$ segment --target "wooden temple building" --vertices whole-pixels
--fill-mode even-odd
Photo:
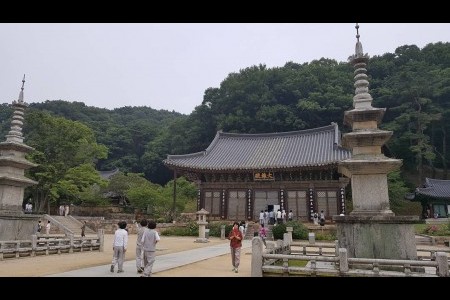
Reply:
[[[197,210],[204,209],[210,212],[210,219],[243,220],[258,220],[260,210],[279,210],[293,211],[294,219],[304,221],[312,220],[314,212],[323,211],[328,220],[334,215],[345,213],[345,189],[349,182],[348,178],[342,177],[338,172],[338,162],[351,157],[351,151],[341,147],[341,135],[336,123],[327,126],[299,131],[256,134],[243,134],[218,132],[206,151],[182,155],[168,155],[164,162],[166,166],[174,171],[174,177],[183,176],[197,184],[198,188]]]
[[[425,182],[422,187],[418,187],[413,194],[409,194],[406,198],[413,201],[417,201],[421,202],[422,206],[422,213],[424,218],[448,218],[450,211],[450,180],[444,180],[428,178],[425,178]]]

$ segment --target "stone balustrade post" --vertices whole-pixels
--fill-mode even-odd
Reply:
[[[35,234],[31,236],[32,242],[32,250],[34,251],[37,247],[37,234],[36,236]]]
[[[348,256],[347,249],[343,248],[339,248],[338,250],[339,254],[339,268],[340,272],[348,272],[349,270],[348,260]]]
[[[286,227],[286,230],[289,236],[289,243],[290,245],[293,241],[292,233],[293,231],[293,227]]]
[[[224,240],[225,238],[225,225],[221,225],[221,240]]]
[[[252,250],[251,271],[251,276],[254,277],[262,277],[263,275],[262,269],[263,263],[263,256],[262,258],[263,250],[263,243],[261,238],[259,237],[253,237],[252,242]]]
[[[69,253],[73,253],[74,245],[74,235],[71,233],[68,234],[70,246],[69,251]]]
[[[290,238],[289,233],[284,233],[283,236],[283,254],[290,254]]]
[[[445,252],[436,252],[436,261],[438,265],[437,270],[437,275],[440,277],[448,277],[448,274],[449,270],[447,256]]]
[[[99,245],[100,243],[99,250],[101,252],[105,251],[104,250],[104,229],[99,229],[97,234],[99,239]]]

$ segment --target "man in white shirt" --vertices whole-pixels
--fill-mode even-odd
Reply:
[[[124,272],[123,267],[125,253],[127,249],[128,237],[128,233],[125,229],[127,225],[126,221],[121,221],[118,223],[119,229],[115,230],[115,234],[113,244],[113,256],[112,263],[110,269],[111,272],[114,272],[114,268],[117,263],[118,265],[118,269],[117,273],[121,273]]]

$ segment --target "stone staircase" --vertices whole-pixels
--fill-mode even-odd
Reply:
[[[436,243],[435,239],[434,237],[420,234],[416,234],[415,237],[416,245],[435,245]]]
[[[46,215],[44,215],[45,219],[50,220],[52,227],[56,227],[58,228],[60,232],[62,232],[66,234],[72,234],[75,236],[81,236],[81,227],[83,226],[83,222],[80,221],[70,215],[66,216]],[[97,233],[93,230],[87,226],[86,225],[85,234],[86,236],[91,235],[96,235]]]
[[[252,222],[247,224],[247,231],[244,237],[244,240],[251,240],[254,236],[254,232],[253,228],[254,222]],[[274,240],[272,231],[273,225],[267,225],[266,229],[267,235],[266,240],[272,241]]]

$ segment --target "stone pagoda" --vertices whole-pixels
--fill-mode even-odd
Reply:
[[[395,216],[390,207],[388,191],[387,174],[394,170],[398,170],[402,164],[401,160],[388,158],[381,151],[382,147],[390,138],[393,132],[378,129],[386,109],[372,107],[372,98],[368,90],[369,85],[366,66],[370,56],[363,53],[362,45],[359,39],[359,27],[357,23],[357,41],[355,49],[355,54],[349,57],[350,63],[354,66],[355,94],[353,98],[353,109],[345,112],[344,117],[344,124],[352,127],[352,132],[343,135],[342,146],[352,150],[352,158],[339,162],[339,172],[351,179],[353,210],[348,216],[334,216],[337,226],[339,246],[347,249],[349,257],[366,258],[413,259],[417,259],[414,228],[412,224],[418,222],[418,217],[404,216]]]
[[[33,215],[25,215],[22,207],[25,187],[37,184],[37,182],[24,176],[25,170],[37,165],[25,159],[25,155],[33,150],[33,148],[23,143],[23,138],[22,131],[24,111],[28,104],[23,101],[24,95],[23,93],[25,80],[24,74],[21,90],[17,101],[13,101],[12,106],[14,110],[10,130],[6,136],[6,141],[0,143],[0,240],[21,239],[30,239],[31,234],[33,234],[34,222],[39,216]]]

